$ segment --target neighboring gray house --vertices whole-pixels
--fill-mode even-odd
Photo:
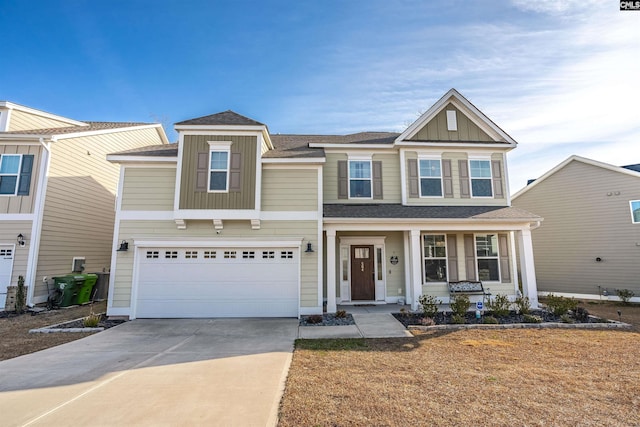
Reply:
[[[636,295],[632,301],[640,301],[640,173],[638,165],[619,167],[577,156],[572,156],[515,194],[511,200],[514,207],[534,211],[545,219],[543,225],[532,232],[538,289],[541,294],[553,292],[554,294],[596,299],[606,296],[617,300],[616,289],[631,289]]]

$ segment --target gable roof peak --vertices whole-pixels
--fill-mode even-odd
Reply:
[[[213,126],[220,125],[249,126],[265,126],[264,124],[252,119],[235,112],[229,109],[225,111],[184,121],[176,123],[175,125],[188,125]]]

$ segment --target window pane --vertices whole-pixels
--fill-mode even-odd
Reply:
[[[493,234],[489,234],[491,235],[476,236],[476,248],[478,257],[498,257],[498,242],[497,235]]]
[[[470,172],[470,176],[473,178],[491,178],[491,172],[490,161],[486,160],[469,160]]]
[[[632,201],[631,204],[632,215],[632,219],[633,223],[640,223],[640,201]]]
[[[0,174],[18,174],[20,160],[20,156],[14,155],[2,155],[0,159]]]
[[[382,250],[381,248],[377,248],[377,280],[382,280],[383,276],[382,277],[383,273],[382,269],[383,267]]]
[[[425,270],[426,282],[443,282],[447,281],[446,260],[433,260],[429,259],[425,261]]]
[[[479,280],[484,281],[499,281],[498,263],[498,259],[478,259],[478,268]]]
[[[492,195],[491,180],[485,179],[471,179],[472,187],[472,195],[475,197],[491,197]]]
[[[420,182],[421,186],[421,196],[442,196],[442,188],[440,179],[428,178],[421,178]]]
[[[366,161],[350,161],[350,178],[367,178],[367,179],[371,178],[371,167],[370,162]]]
[[[420,160],[420,177],[441,177],[440,162],[439,160]]]
[[[211,172],[210,185],[210,190],[226,190],[226,186],[227,174],[226,172]]]
[[[369,248],[354,248],[354,258],[359,259],[368,259],[369,257]]]
[[[371,197],[371,181],[367,180],[350,180],[350,197],[362,197],[367,198]]]
[[[211,152],[211,164],[210,168],[213,170],[221,170],[219,169],[226,170],[227,166],[228,152],[217,152],[213,151],[215,152]]]
[[[0,177],[0,194],[15,194],[17,180],[17,176],[4,176]]]
[[[446,258],[446,252],[445,235],[423,235],[424,245],[424,258]]]

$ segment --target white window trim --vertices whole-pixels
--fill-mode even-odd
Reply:
[[[208,141],[209,146],[208,165],[207,188],[207,193],[229,193],[230,167],[231,149],[232,141]],[[227,152],[226,177],[226,186],[224,190],[211,190],[211,172],[215,171],[218,172],[222,172],[222,169],[215,169],[215,170],[211,168],[211,154],[214,152]]]
[[[20,177],[22,169],[22,163],[23,157],[22,159],[23,154],[14,154],[9,153],[5,154],[0,155],[0,166],[3,159],[6,156],[18,156],[19,158],[18,170],[17,174],[0,174],[0,176],[16,176],[16,184],[14,190],[15,191],[11,194],[0,194],[0,198],[2,196],[16,196],[17,194],[20,182]]]
[[[480,259],[496,259],[497,263],[498,280],[485,280],[481,282],[486,283],[501,283],[500,258],[500,243],[498,239],[497,245],[497,255],[494,257],[478,257],[477,244],[476,236],[487,236],[492,234],[496,236],[499,240],[498,233],[487,232],[489,233],[478,233],[474,234],[474,252],[475,264],[476,276],[479,281],[480,279],[478,261]]]
[[[439,199],[444,198],[444,194],[442,170],[442,160],[441,156],[433,155],[418,155],[418,169],[419,197],[424,198]],[[440,182],[441,196],[431,196],[422,194],[422,187],[421,182],[422,178],[432,179],[436,177],[423,177],[421,174],[420,160],[435,160],[439,161],[440,165],[440,177],[439,175]]]
[[[469,177],[469,187],[471,198],[484,199],[493,199],[495,194],[493,186],[493,170],[492,166],[491,157],[487,156],[487,157],[474,156],[468,158]],[[480,177],[476,178],[472,177],[471,168],[471,161],[488,161],[489,165],[490,176],[488,178]],[[475,196],[473,193],[473,179],[481,179],[488,180],[490,184],[491,190],[491,196]]]
[[[442,284],[448,282],[449,272],[449,264],[447,235],[443,233],[421,233],[420,241],[421,245],[422,259],[422,275],[423,285]],[[427,258],[425,253],[425,249],[424,236],[428,236],[443,236],[445,245],[445,255],[444,259],[446,264],[446,276],[445,281],[439,282],[434,281],[432,282],[428,282],[426,276],[426,270],[424,265],[426,260],[429,259],[441,260],[443,257],[433,257]]]
[[[348,169],[347,173],[348,177],[348,198],[356,200],[373,200],[373,179],[372,156],[370,155],[368,156],[349,156],[348,161]],[[360,197],[351,195],[351,183],[352,179],[354,180],[363,181],[368,180],[370,187],[370,197]],[[351,162],[369,162],[370,178],[351,178]]]
[[[83,255],[82,257],[73,257],[72,260],[71,270],[72,272],[76,271],[74,269],[76,262],[77,261],[83,261],[82,264],[82,268],[81,272],[85,272],[84,271],[86,268],[86,259]]]
[[[640,221],[634,221],[634,214],[633,203],[637,203],[640,204],[640,200],[630,200],[629,202],[632,224],[636,224],[640,225]]]

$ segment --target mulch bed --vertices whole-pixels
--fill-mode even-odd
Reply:
[[[336,314],[323,314],[320,321],[320,315],[300,316],[299,326],[338,326],[355,325],[352,314],[348,314],[344,317],[336,317]]]

